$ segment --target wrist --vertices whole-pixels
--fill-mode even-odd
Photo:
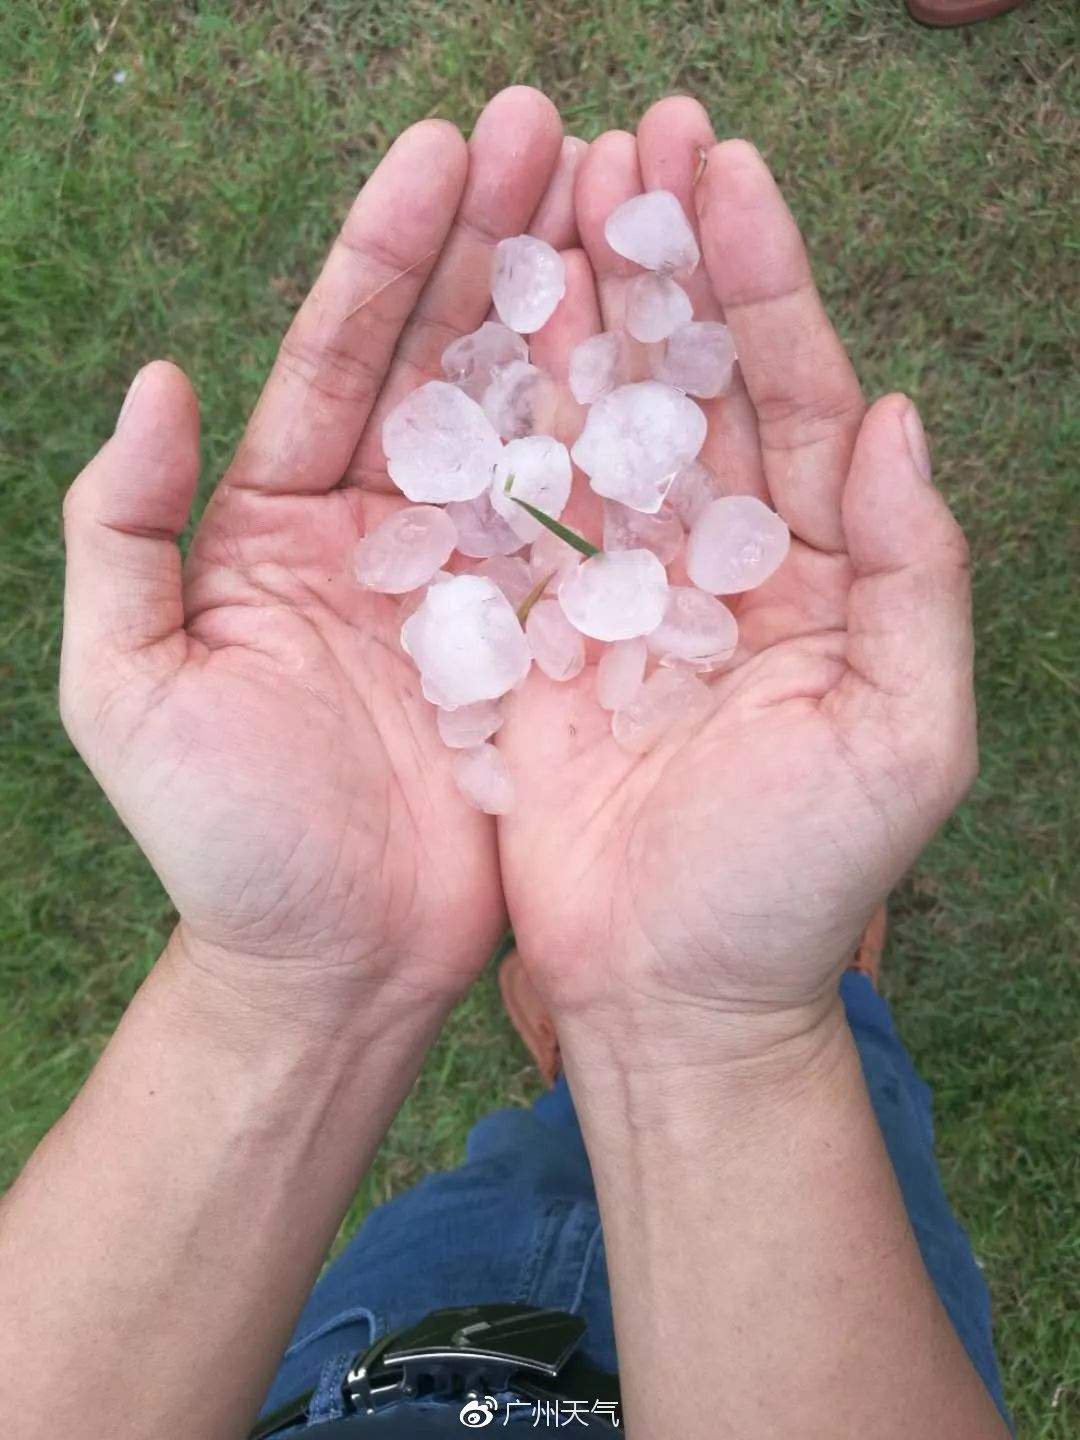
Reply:
[[[625,1129],[638,1136],[675,1138],[684,1133],[689,1144],[697,1143],[702,1130],[714,1131],[719,1119],[727,1130],[758,1126],[761,1115],[792,1107],[809,1095],[828,1092],[840,1070],[850,1069],[852,1043],[838,991],[833,987],[819,999],[799,1008],[736,1013],[689,1004],[666,1005],[662,1017],[654,1009],[621,1011],[619,1027],[609,1027],[584,1014],[564,1017],[557,1024],[561,1052],[569,1078],[596,1130],[614,1134]]]
[[[390,1038],[407,1052],[412,1049],[412,1037],[426,1049],[437,1034],[453,1001],[412,983],[390,966],[374,974],[344,962],[332,967],[319,962],[270,965],[263,959],[202,941],[180,921],[155,968],[159,994],[178,1028],[198,1032],[208,1045],[220,1046],[238,1053],[273,1051],[299,1060],[308,1053],[322,1055],[331,1064],[338,1055],[356,1060],[372,1046],[382,1047]]]

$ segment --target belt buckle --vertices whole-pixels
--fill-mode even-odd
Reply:
[[[433,1312],[416,1325],[390,1333],[356,1358],[341,1387],[347,1406],[366,1413],[417,1395],[452,1397],[472,1393],[498,1393],[512,1388],[514,1376],[552,1382],[575,1351],[586,1328],[581,1317],[557,1310],[518,1305],[493,1304],[451,1308]]]

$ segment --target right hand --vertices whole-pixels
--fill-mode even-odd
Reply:
[[[672,1062],[751,1052],[836,1013],[836,981],[869,917],[969,787],[976,765],[967,553],[963,536],[935,488],[917,412],[903,396],[889,396],[867,411],[852,367],[821,306],[797,228],[759,154],[743,141],[717,145],[696,102],[674,98],[654,106],[633,136],[613,132],[594,143],[577,178],[578,224],[598,290],[584,264],[571,269],[578,292],[566,305],[607,329],[619,324],[629,266],[605,246],[602,223],[615,205],[642,188],[672,188],[699,222],[705,264],[693,281],[697,318],[724,316],[735,338],[743,384],[729,397],[709,404],[710,432],[703,456],[722,476],[724,492],[755,493],[778,509],[794,533],[791,555],[770,582],[734,601],[742,638],[734,662],[712,682],[712,711],[641,758],[620,751],[594,698],[592,670],[562,686],[534,673],[517,698],[500,741],[518,778],[519,806],[499,827],[504,886],[522,958],[557,1019],[596,1034],[637,1034],[643,1047],[662,1047]],[[695,190],[693,179],[701,149],[709,162]]]

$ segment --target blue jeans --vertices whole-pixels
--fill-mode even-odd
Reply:
[[[584,1354],[603,1370],[617,1370],[610,1297],[603,1239],[589,1164],[569,1090],[563,1079],[528,1110],[500,1110],[483,1118],[468,1137],[465,1163],[456,1171],[433,1175],[372,1213],[347,1248],[320,1279],[303,1311],[264,1408],[266,1414],[308,1387],[316,1387],[312,1424],[340,1415],[339,1388],[352,1357],[386,1331],[415,1323],[433,1308],[492,1302],[516,1302],[577,1312],[587,1321]],[[848,972],[840,989],[871,1097],[928,1272],[964,1346],[1002,1414],[1006,1414],[992,1342],[989,1296],[965,1233],[949,1208],[934,1161],[930,1090],[919,1078],[897,1035],[888,1006],[862,974]],[[445,1434],[463,1434],[455,1409]]]

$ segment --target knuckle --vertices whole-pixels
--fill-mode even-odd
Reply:
[[[313,391],[332,401],[352,403],[375,396],[382,383],[381,367],[374,364],[366,353],[347,344],[343,338],[332,336],[319,339],[308,339],[300,327],[294,327],[283,338],[279,353],[279,364]]]
[[[839,435],[854,433],[862,419],[864,406],[860,397],[854,395],[845,383],[820,388],[809,394],[794,392],[763,397],[755,402],[764,447],[773,451],[787,451],[815,445],[832,440]]]

